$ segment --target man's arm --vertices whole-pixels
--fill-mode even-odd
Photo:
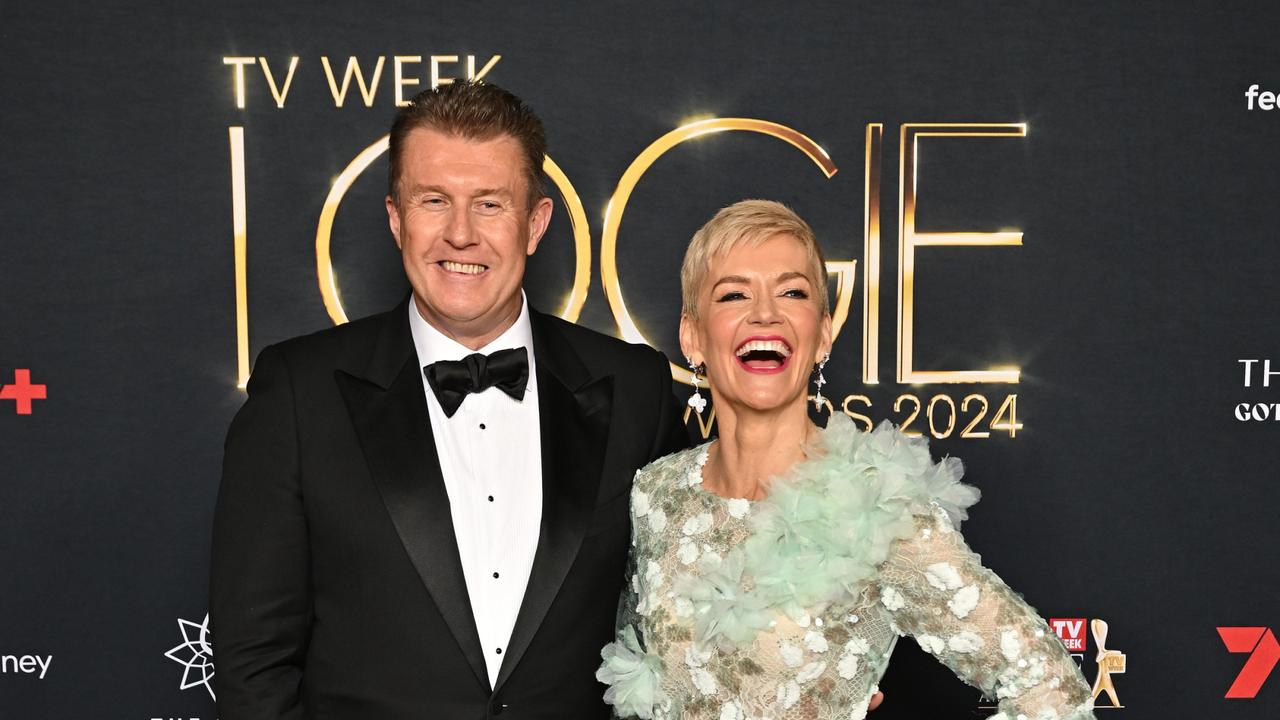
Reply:
[[[677,404],[674,392],[672,379],[667,358],[663,353],[655,350],[657,389],[660,404],[657,430],[649,459],[650,461],[690,447],[690,442],[683,418],[683,405]]]
[[[299,478],[297,427],[293,390],[287,364],[278,351],[269,347],[260,354],[248,386],[248,399],[231,424],[226,441],[222,476],[214,519],[210,597],[212,643],[215,649],[217,708],[221,720],[283,720],[303,717],[300,687],[312,615],[309,544]]]

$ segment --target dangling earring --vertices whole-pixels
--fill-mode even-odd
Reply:
[[[687,402],[688,406],[692,408],[701,416],[707,403],[706,399],[700,394],[699,377],[699,366],[695,365],[691,359],[687,358],[689,366],[692,371],[690,381],[694,389],[693,393],[689,398]]]
[[[827,352],[817,366],[817,377],[815,380],[815,392],[814,399],[815,409],[820,411],[825,400],[822,394],[822,387],[827,382],[823,374],[823,370],[830,357],[830,353]]]

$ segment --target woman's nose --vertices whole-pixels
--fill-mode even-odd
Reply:
[[[759,324],[772,324],[780,321],[780,316],[777,311],[777,307],[773,297],[766,294],[764,294],[752,303],[751,312],[748,319],[751,322]]]

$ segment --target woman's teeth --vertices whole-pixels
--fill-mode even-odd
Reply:
[[[775,340],[763,341],[765,340],[757,340],[748,342],[740,346],[736,352],[736,356],[741,358],[753,352],[770,352],[778,354],[781,358],[785,359],[789,357],[791,353],[790,349],[786,344],[781,341]]]
[[[486,267],[479,264],[468,264],[449,261],[441,261],[442,267],[448,271],[465,274],[478,274],[484,271]]]

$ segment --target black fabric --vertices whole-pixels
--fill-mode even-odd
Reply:
[[[229,430],[214,527],[211,620],[217,639],[217,711],[222,720],[281,718],[485,718],[607,718],[602,686],[593,678],[601,647],[612,639],[616,606],[624,576],[631,527],[625,501],[636,468],[687,444],[665,357],[648,347],[630,345],[540,313],[531,313],[543,456],[541,526],[532,572],[495,688],[489,687],[482,648],[476,632],[404,304],[390,312],[268,347],[259,357],[248,388],[249,397]]]
[[[528,380],[528,353],[525,347],[497,351],[491,354],[473,353],[458,361],[437,361],[424,367],[423,372],[447,417],[452,417],[468,394],[481,392],[495,386],[514,399],[522,401]]]

